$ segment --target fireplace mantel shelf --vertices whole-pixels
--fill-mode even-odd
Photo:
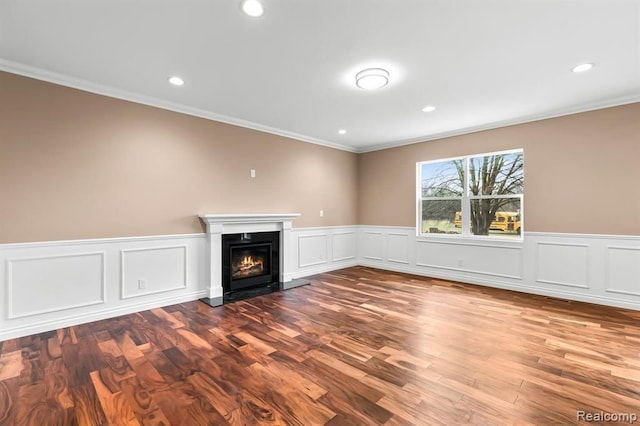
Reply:
[[[198,216],[206,223],[209,224],[226,224],[266,222],[278,222],[291,221],[301,216],[301,213],[270,214],[252,214],[240,213],[238,214],[206,214]]]
[[[280,229],[289,229],[294,220],[301,216],[299,213],[278,213],[274,214],[270,213],[258,214],[239,213],[237,214],[206,214],[198,216],[206,224],[208,233],[249,232],[258,230],[256,229],[239,230],[243,227],[270,226],[276,226]],[[263,229],[267,231],[272,229]]]

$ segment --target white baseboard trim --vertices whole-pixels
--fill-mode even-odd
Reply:
[[[484,279],[477,277],[471,277],[454,273],[426,271],[421,268],[394,265],[381,262],[371,261],[361,261],[360,266],[369,267],[382,270],[403,273],[429,278],[458,282],[492,288],[496,288],[513,291],[526,294],[532,294],[573,301],[583,302],[629,309],[640,311],[640,303],[620,299],[601,296],[593,296],[559,290],[550,290],[524,284],[516,284],[495,279]]]
[[[337,270],[351,267],[358,266],[359,262],[355,259],[344,261],[334,262],[330,264],[305,268],[304,270],[300,270],[292,274],[293,279],[309,277],[310,276],[333,271]]]
[[[0,341],[30,335],[41,333],[61,328],[73,326],[129,314],[176,304],[197,300],[207,296],[207,290],[201,290],[174,297],[170,297],[132,304],[125,306],[112,309],[106,309],[91,313],[67,316],[51,321],[45,321],[0,331]]]

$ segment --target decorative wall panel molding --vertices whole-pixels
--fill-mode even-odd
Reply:
[[[361,250],[361,256],[366,259],[382,261],[386,252],[387,254],[385,235],[381,232],[364,230],[362,234],[362,244],[360,244]]]
[[[317,235],[298,235],[298,268],[303,268],[327,263],[327,248],[328,238],[327,234],[321,234]]]
[[[589,287],[588,277],[589,261],[589,244],[584,244],[549,242],[536,242],[536,277],[535,281],[539,283],[581,288],[588,289]]]
[[[333,247],[331,261],[336,262],[355,259],[357,255],[357,237],[355,229],[351,231],[342,231],[333,233],[332,246]]]
[[[389,233],[388,238],[387,257],[389,262],[405,264],[409,264],[409,234],[401,233]]]
[[[640,247],[620,246],[607,246],[606,261],[606,291],[612,293],[640,297]]]
[[[188,253],[186,244],[178,246],[173,246],[145,248],[125,249],[120,250],[121,256],[121,297],[124,299],[143,296],[167,291],[185,289],[187,285],[187,263]]]
[[[480,246],[476,244],[456,244],[448,242],[417,240],[416,257],[416,266],[455,271],[469,273],[516,279],[522,279],[522,257],[521,248],[509,246],[497,245]]]
[[[105,285],[105,252],[88,252],[79,253],[7,259],[7,318],[12,319],[35,316],[42,314],[105,303],[106,296]]]

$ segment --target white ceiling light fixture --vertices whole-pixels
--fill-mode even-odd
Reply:
[[[572,72],[576,73],[580,73],[585,72],[591,70],[594,66],[594,64],[592,63],[582,63],[584,64],[580,64],[572,68]]]
[[[183,86],[184,84],[184,80],[181,78],[177,76],[171,76],[168,80],[172,85],[177,86]]]
[[[341,130],[338,130],[338,134],[343,135],[347,133],[347,130],[343,129],[339,129]]]
[[[243,12],[249,16],[254,17],[259,17],[263,15],[264,9],[261,3],[257,0],[244,0],[241,5]]]
[[[432,105],[428,105],[423,108],[422,109],[423,112],[432,112],[436,110],[436,107]]]
[[[389,82],[389,72],[382,68],[368,68],[357,73],[355,78],[356,80],[356,86],[362,89],[369,90],[373,90],[380,89],[386,86]]]

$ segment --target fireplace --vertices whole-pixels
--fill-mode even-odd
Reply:
[[[301,215],[297,213],[234,213],[230,214],[205,214],[198,217],[206,224],[207,234],[207,250],[206,267],[207,295],[201,300],[211,306],[219,306],[225,303],[273,291],[286,290],[308,284],[307,280],[293,278],[295,257],[293,249],[292,222]],[[231,261],[234,255],[240,263],[236,276],[232,275]],[[266,248],[270,243],[270,251]]]
[[[267,287],[279,283],[280,247],[280,231],[273,232],[263,232],[228,234],[222,235],[222,279],[223,291],[225,295],[230,295],[236,292]]]

